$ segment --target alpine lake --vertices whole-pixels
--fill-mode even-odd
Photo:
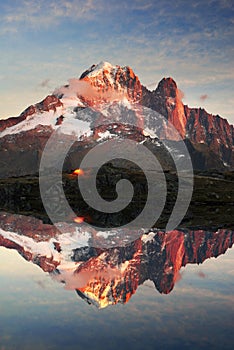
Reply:
[[[140,188],[133,204],[123,215],[110,218],[96,214],[84,205],[75,190],[76,178],[65,173],[63,178],[65,190],[69,203],[84,221],[73,226],[69,235],[56,233],[41,204],[37,177],[25,177],[0,180],[0,286],[0,350],[49,350],[108,349],[162,350],[233,349],[234,343],[233,325],[234,321],[234,205],[233,174],[195,174],[193,198],[185,218],[177,228],[169,232],[165,232],[164,228],[175,199],[176,181],[173,174],[167,173],[167,181],[175,185],[168,186],[169,194],[163,215],[151,230],[126,237],[126,232],[121,238],[121,230],[117,230],[116,237],[111,237],[110,241],[96,229],[90,231],[90,220],[96,225],[114,227],[116,222],[120,225],[131,217],[135,210],[136,215],[141,211],[136,204],[140,197],[144,206],[144,199]],[[110,200],[105,181],[100,173],[100,185],[103,190],[103,197]],[[117,170],[110,167],[107,172],[112,180]],[[91,231],[95,241],[89,240]]]

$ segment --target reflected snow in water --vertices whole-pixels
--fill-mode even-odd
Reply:
[[[53,236],[53,245],[51,245],[51,236],[48,231],[42,241],[38,235],[38,221],[30,230],[29,222],[21,217],[22,226],[14,227],[14,217],[6,215],[5,224],[1,228],[0,241],[1,245],[0,252],[0,349],[82,349],[86,348],[103,349],[157,349],[232,349],[234,338],[233,333],[234,299],[233,295],[234,287],[234,251],[232,247],[234,236],[232,231],[226,229],[217,231],[207,230],[177,230],[167,233],[155,230],[121,247],[102,249],[89,246],[86,241],[75,248],[75,244]],[[43,257],[37,245],[50,242],[50,252]],[[9,233],[14,231],[21,236],[21,242],[15,240],[18,236],[9,237]],[[33,247],[28,245],[29,236],[34,242]],[[8,226],[12,231],[5,231]]]

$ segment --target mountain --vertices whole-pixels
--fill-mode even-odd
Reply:
[[[222,118],[219,116],[210,114],[201,108],[191,108],[182,104],[182,94],[178,88],[175,81],[171,78],[163,78],[154,91],[150,92],[146,89],[143,89],[144,93],[143,92],[142,104],[160,113],[164,116],[176,127],[183,139],[189,140],[196,151],[201,153],[200,162],[205,161],[204,168],[221,168],[228,165],[232,167],[234,166],[234,155],[233,151],[234,137],[234,130],[233,126],[229,124],[227,120]],[[214,164],[214,160],[212,161],[211,157],[214,157],[218,163]],[[197,167],[196,162],[194,167]],[[220,163],[221,160],[223,164]]]
[[[173,148],[180,137],[171,131],[170,123],[176,128],[182,139],[184,139],[190,153],[194,168],[200,170],[215,169],[222,170],[234,168],[233,144],[234,138],[234,129],[226,120],[218,116],[214,116],[199,108],[193,108],[183,105],[181,92],[172,78],[163,78],[155,90],[150,91],[140,83],[139,79],[130,67],[113,66],[106,62],[102,62],[97,65],[93,65],[78,78],[70,79],[68,84],[56,90],[42,101],[29,107],[17,117],[0,121],[0,177],[19,176],[37,173],[44,147],[53,130],[60,129],[63,134],[76,134],[80,139],[77,149],[78,159],[82,153],[81,149],[102,142],[111,137],[128,137],[148,145],[159,158],[164,160],[167,168],[171,167],[169,158],[165,157],[165,148],[161,141],[164,139],[171,140]],[[64,170],[69,172],[72,167],[76,167],[72,159],[65,166]],[[170,146],[167,150],[170,154]]]
[[[112,239],[119,240],[118,232],[115,232],[115,236],[106,234],[103,237],[101,232],[93,231],[91,236],[90,228],[85,225],[66,226],[67,231],[61,234],[54,226],[43,224],[40,220],[30,217],[0,212],[0,246],[16,250],[27,260],[41,267],[45,272],[49,272],[52,278],[66,285],[66,289],[76,290],[78,295],[88,302],[101,308],[118,303],[126,303],[136,291],[139,285],[148,280],[152,280],[158,292],[166,294],[171,292],[180,277],[180,268],[189,264],[201,264],[207,259],[223,254],[234,244],[234,236],[233,231],[225,229],[213,230],[175,230],[168,232],[154,229],[144,234],[140,233],[138,238],[127,240],[125,235],[125,246],[111,246]],[[104,239],[109,242],[110,248],[97,248],[92,245],[92,234],[100,240]]]

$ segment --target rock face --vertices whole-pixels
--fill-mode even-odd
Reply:
[[[234,138],[234,128],[224,119],[217,115],[213,115],[200,108],[191,108],[183,104],[182,100],[183,94],[178,88],[176,83],[171,77],[162,79],[155,90],[151,92],[141,84],[138,78],[134,73],[131,68],[127,67],[112,66],[107,63],[102,63],[98,65],[94,65],[88,70],[81,75],[81,78],[87,81],[100,90],[124,91],[130,101],[137,102],[141,102],[143,106],[148,107],[158,112],[166,118],[178,131],[183,139],[187,138],[194,144],[196,150],[206,156],[205,153],[210,152],[217,156],[221,159],[223,163],[234,166],[234,156],[233,152]],[[170,139],[170,134],[165,133]]]
[[[197,153],[197,157],[201,153],[200,158],[206,158],[204,168],[214,167],[215,168],[220,167],[222,168],[224,164],[234,166],[234,155],[233,151],[234,139],[234,128],[224,119],[217,115],[215,116],[200,108],[191,108],[182,104],[182,94],[175,82],[172,78],[163,78],[159,83],[157,88],[151,92],[144,88],[143,89],[143,93],[142,104],[159,112],[170,122],[176,127],[183,139],[187,138],[193,145]],[[216,159],[216,163],[212,162],[212,158]]]
[[[208,113],[204,109],[198,108],[190,108],[186,106],[184,107],[185,113],[187,119],[186,128],[186,132],[189,138],[193,144],[197,144],[201,147],[207,146],[208,150],[219,156],[219,157],[224,163],[229,164],[233,167],[234,165],[234,155],[233,151],[234,139],[234,130],[233,125],[228,124],[227,120],[222,118],[218,116],[214,116]]]
[[[48,139],[52,132],[52,129],[48,126],[40,126],[40,125],[32,130],[21,132],[14,135],[7,135],[3,138],[0,138],[0,177],[23,176],[27,174],[34,174],[38,173],[41,155],[43,151],[45,145]]]
[[[90,279],[84,287],[78,289],[87,298],[92,302],[96,302],[100,308],[111,304],[122,303],[126,303],[135,292],[139,286],[147,280],[153,281],[156,289],[161,293],[166,294],[170,293],[173,289],[179,277],[181,267],[190,263],[199,264],[212,257],[216,257],[223,253],[233,245],[233,231],[219,230],[216,232],[202,231],[179,231],[175,230],[167,233],[160,231],[148,234],[124,248],[116,248],[100,254],[91,258],[82,264],[75,272],[78,276],[85,272],[91,275]],[[94,271],[100,272],[95,274]]]
[[[113,93],[113,99],[117,96],[113,92],[123,93],[123,95],[133,102],[140,102],[142,94],[142,86],[138,78],[130,67],[113,66],[107,62],[102,62],[97,65],[92,66],[86,71],[81,75],[80,80],[86,81],[96,88],[100,93],[103,92],[108,91]]]
[[[186,136],[186,124],[187,120],[184,111],[184,106],[182,102],[182,92],[178,89],[175,81],[171,78],[163,78],[159,83],[157,89],[151,92],[147,89],[143,89],[142,105],[143,104],[150,108],[157,111],[161,114],[178,130],[183,140]]]
[[[225,253],[227,249],[232,247],[234,240],[233,230],[220,229],[216,231],[208,230],[174,230],[166,233],[161,230],[152,230],[132,242],[126,243],[125,246],[102,249],[93,247],[90,238],[87,233],[88,228],[84,225],[74,227],[67,225],[67,234],[61,234],[53,226],[44,224],[38,219],[4,213],[0,213],[0,245],[8,248],[17,250],[25,259],[38,265],[46,272],[51,272],[53,278],[66,284],[66,289],[76,290],[78,294],[89,303],[95,304],[99,307],[104,307],[118,303],[126,303],[144,281],[151,280],[160,293],[171,293],[178,279],[181,267],[190,264],[199,264],[212,257],[216,257]],[[85,236],[89,237],[85,243],[84,239]],[[94,230],[92,234],[98,235]]]
[[[137,77],[130,67],[113,66],[105,61],[92,66],[81,75],[80,79],[71,79],[68,85],[56,90],[53,94],[48,96],[41,102],[28,108],[18,117],[0,121],[0,177],[17,176],[37,173],[41,155],[45,142],[56,128],[61,127],[64,133],[77,133],[78,136],[85,133],[87,124],[89,130],[93,132],[89,138],[100,142],[104,139],[98,135],[112,135],[115,128],[119,128],[121,137],[122,133],[120,124],[127,123],[137,126],[141,131],[142,135],[139,139],[154,144],[156,136],[162,139],[179,140],[170,131],[169,124],[173,125],[187,144],[192,160],[194,168],[200,170],[217,169],[222,170],[234,168],[234,129],[226,120],[218,116],[214,116],[199,108],[193,108],[183,105],[181,92],[172,78],[163,78],[154,91],[150,91],[142,85]],[[112,123],[113,129],[107,132],[107,123]],[[130,125],[129,132],[133,134]],[[12,166],[9,171],[9,162]],[[165,117],[160,119],[159,115]]]

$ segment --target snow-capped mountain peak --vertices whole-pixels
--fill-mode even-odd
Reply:
[[[141,84],[137,76],[129,66],[112,65],[108,62],[103,61],[93,65],[77,78],[68,79],[68,84],[56,89],[52,95],[48,95],[43,101],[29,107],[18,117],[0,121],[0,142],[2,146],[1,154],[3,174],[8,174],[9,155],[14,142],[16,148],[14,152],[19,153],[24,156],[28,146],[31,155],[35,142],[41,137],[45,143],[45,133],[49,137],[53,130],[61,126],[61,131],[66,134],[91,135],[99,139],[98,131],[105,135],[107,130],[105,125],[114,123],[136,125],[141,130],[144,137],[148,134],[157,136],[159,138],[167,138],[178,141],[171,133],[168,125],[172,124],[183,139],[187,139],[195,148],[194,152],[200,154],[193,157],[196,161],[195,168],[221,168],[234,166],[234,154],[233,150],[234,128],[224,119],[218,116],[214,116],[199,108],[191,108],[183,104],[181,92],[172,78],[163,78],[154,91],[150,91]],[[28,142],[29,133],[32,144]],[[25,140],[24,145],[21,140]],[[111,134],[114,133],[108,129]]]
[[[121,92],[123,97],[127,97],[131,102],[138,102],[141,100],[142,92],[142,86],[137,76],[129,66],[125,66],[113,65],[108,62],[101,62],[93,65],[80,75],[80,81],[87,82],[92,86],[96,88],[99,93],[103,93],[107,91],[111,92],[120,93],[119,99],[121,99]]]
[[[120,67],[116,65],[114,66],[110,63],[106,61],[102,61],[97,64],[94,64],[83,73],[82,74],[80,77],[80,79],[82,79],[86,76],[93,77],[104,71],[109,71],[116,70]]]

